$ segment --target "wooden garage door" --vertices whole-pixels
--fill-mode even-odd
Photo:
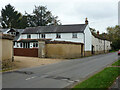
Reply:
[[[33,49],[27,48],[14,48],[14,56],[23,56],[34,57],[38,57],[38,48],[31,48]]]

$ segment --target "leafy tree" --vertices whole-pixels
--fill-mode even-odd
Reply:
[[[109,39],[112,41],[112,48],[116,50],[119,49],[120,49],[120,26],[116,25],[115,27],[108,27],[107,30]]]
[[[17,11],[16,11],[14,7],[9,4],[5,6],[5,9],[2,8],[1,14],[2,16],[2,22],[1,23],[3,28],[23,28],[27,27],[27,18]]]
[[[20,12],[19,14],[18,11],[15,11],[15,8],[9,4],[5,6],[5,9],[2,9],[1,13],[2,15],[2,24],[3,28],[15,28],[15,27],[17,23],[18,21],[19,23],[19,19],[21,16]]]
[[[32,14],[27,14],[27,13],[24,15],[23,15],[17,11],[16,11],[14,7],[9,4],[8,5],[7,4],[3,10],[3,7],[1,13],[2,17],[2,21],[1,22],[2,28],[17,28],[15,29],[20,28],[18,29],[29,27],[43,26],[50,25],[57,25],[61,24],[59,19],[58,21],[57,18],[58,20],[58,16],[53,16],[51,12],[47,10],[48,9],[44,6],[35,6],[35,9],[34,9]]]
[[[58,19],[58,17],[57,16],[53,16],[51,12],[47,10],[46,6],[37,6],[39,7],[35,6],[35,10],[34,8],[32,15],[26,13],[27,17],[28,24],[30,27],[41,26],[51,25],[56,24],[56,25],[60,24],[60,21],[56,19]]]
[[[21,19],[19,20],[17,28],[22,29],[26,28],[27,26],[28,28],[27,16],[23,15]]]

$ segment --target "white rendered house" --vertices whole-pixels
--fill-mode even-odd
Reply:
[[[94,53],[100,53],[109,51],[111,48],[111,42],[105,38],[101,37],[100,36],[98,31],[97,34],[96,34],[92,32],[92,44],[93,52],[92,53],[96,52]]]
[[[42,39],[40,38],[51,39],[53,41],[67,41],[72,42],[83,43],[85,46],[85,51],[91,51],[92,41],[92,37],[90,36],[92,36],[91,32],[89,28],[88,21],[86,21],[86,24],[82,24],[68,25],[62,25],[54,26],[56,25],[50,26],[42,26],[38,27],[26,28],[22,34],[21,35],[18,41],[20,42],[21,40],[30,39]],[[33,44],[35,43],[30,42],[29,45],[29,47],[27,47],[28,45],[26,44],[26,49],[27,48],[33,48]],[[15,48],[20,48],[22,47],[21,46],[23,47],[21,48],[25,47],[23,44],[23,46],[21,45],[19,44],[21,43],[18,43]]]
[[[85,21],[85,24],[81,24],[67,25],[60,25],[44,26],[34,27],[26,28],[20,36],[18,40],[15,43],[14,48],[37,48],[39,47],[38,43],[38,39],[50,39],[52,41],[65,41],[79,43],[83,43],[84,45],[84,51],[90,53],[92,53],[98,50],[99,47],[100,46],[101,48],[99,50],[100,52],[101,50],[108,49],[106,50],[110,49],[110,42],[106,40],[105,41],[107,47],[105,47],[104,46],[104,45],[100,43],[96,43],[99,41],[99,38],[95,37],[91,32],[89,26],[87,18]],[[104,49],[103,48],[103,47],[105,48]],[[102,41],[103,43],[103,40]]]

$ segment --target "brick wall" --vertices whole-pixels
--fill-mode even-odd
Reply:
[[[27,48],[14,48],[14,56],[23,56],[34,57],[38,57],[38,49],[36,48],[31,48],[33,49]]]

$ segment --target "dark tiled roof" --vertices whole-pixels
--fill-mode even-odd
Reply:
[[[22,32],[23,34],[24,29],[0,29],[0,32],[1,30],[3,34],[7,34],[5,32],[9,33],[10,32],[18,32],[18,35],[14,37],[14,41],[17,41],[19,38],[21,34]]]
[[[11,29],[6,33],[12,32],[16,32],[15,29]]]
[[[82,45],[80,44],[85,45],[82,43],[72,42],[66,41],[46,41],[47,44],[71,44]]]
[[[94,37],[99,39],[104,40],[111,41],[106,38],[96,34],[97,33],[91,32]]]
[[[56,25],[46,26],[42,26],[36,27],[26,28],[22,34],[30,34],[43,33],[67,33],[78,32],[82,32],[80,33],[84,32],[85,29],[87,25],[85,24],[76,24],[74,25],[58,25],[54,26]]]
[[[7,31],[9,29],[0,29],[0,31],[4,32],[3,33]]]
[[[22,39],[17,42],[38,42],[38,40],[36,39]]]
[[[13,40],[14,38],[14,36],[6,34],[0,34],[0,39],[4,39]]]
[[[15,29],[15,31],[21,33],[19,34],[24,33],[22,32],[26,29]]]
[[[16,29],[15,31],[20,33],[16,36],[15,35],[14,41],[17,41],[19,38],[21,34],[24,30],[25,29]]]
[[[11,30],[9,29],[0,29],[0,31],[4,32],[3,33],[7,31],[10,32],[8,31],[12,31],[10,30],[15,31],[21,33],[23,33],[24,29],[11,29]]]
[[[21,39],[17,42],[33,42],[44,41],[48,41],[52,39]]]
[[[66,41],[51,41],[51,39],[22,39],[17,42],[32,42],[45,41],[46,44],[74,44],[78,45],[82,44],[83,46],[83,43],[72,42]]]

